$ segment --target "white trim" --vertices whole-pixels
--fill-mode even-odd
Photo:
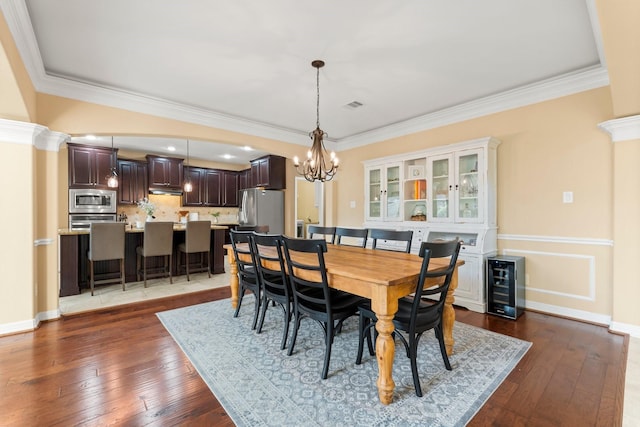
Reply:
[[[44,312],[40,312],[36,314],[35,318],[21,321],[8,323],[4,324],[0,324],[0,336],[5,335],[33,331],[38,327],[41,321],[56,319],[60,318],[60,309],[55,309]]]
[[[594,39],[599,58],[600,65],[604,68],[607,68],[606,58],[605,58],[603,41],[602,36],[596,4],[596,0],[586,0],[587,11],[589,15],[590,21],[594,36]]]
[[[4,119],[0,119],[0,141],[4,142],[27,145],[31,145],[40,150],[51,151],[57,152],[62,144],[69,138],[69,135],[59,132],[50,131],[47,127],[29,122],[16,121]]]
[[[599,66],[549,79],[544,81],[483,98],[415,118],[379,129],[353,136],[341,139],[337,145],[342,150],[350,149],[385,140],[440,127],[468,120],[573,94],[609,85],[609,77],[606,68]]]
[[[600,314],[558,306],[536,302],[526,301],[525,304],[525,308],[547,313],[551,315],[565,317],[589,322],[609,326],[611,322],[611,316]]]
[[[36,318],[36,325],[39,325],[40,321],[59,319],[61,315],[61,313],[59,309],[54,309],[56,310],[50,310],[45,312],[41,312],[37,313]]]
[[[32,331],[37,327],[38,323],[37,319],[30,319],[21,321],[8,323],[4,324],[0,324],[0,336],[10,334]]]
[[[46,74],[25,2],[18,0],[0,0],[0,6],[35,88],[39,92],[187,122],[281,141],[304,146],[308,145],[307,133],[246,120],[210,111],[133,93],[70,80]],[[389,139],[443,126],[592,89],[609,85],[609,78],[602,52],[601,34],[598,25],[592,25],[601,65],[591,67],[497,94],[370,131],[340,139],[328,139],[324,141],[328,149],[336,151],[350,149]],[[591,23],[597,22],[597,15],[593,0],[586,0]]]
[[[612,142],[618,142],[630,140],[640,139],[640,115],[635,115],[611,120],[598,124],[598,128],[606,132],[610,135]]]
[[[582,245],[607,246],[613,246],[613,240],[606,239],[584,238],[580,238],[556,236],[541,236],[527,235],[505,234],[497,234],[497,240],[514,241],[531,241],[549,243],[577,244]]]
[[[501,251],[503,255],[516,254],[531,254],[569,258],[580,259],[585,259],[589,261],[589,288],[587,296],[549,290],[547,289],[535,288],[528,285],[526,287],[527,292],[531,291],[574,299],[585,301],[595,302],[596,284],[596,278],[595,257],[588,255],[562,253],[558,253],[539,251],[520,250],[512,249],[505,249]]]
[[[628,334],[632,337],[636,338],[640,338],[640,326],[636,325],[622,323],[613,321],[609,326],[609,330],[613,332],[620,333]]]

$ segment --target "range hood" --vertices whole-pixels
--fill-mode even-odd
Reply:
[[[154,189],[149,191],[150,194],[159,195],[169,195],[182,196],[183,194],[182,189]]]

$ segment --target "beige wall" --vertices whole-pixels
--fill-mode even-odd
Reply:
[[[363,222],[364,169],[361,162],[365,160],[488,136],[501,140],[498,150],[498,203],[499,249],[502,254],[522,255],[526,256],[528,283],[526,295],[528,306],[542,309],[556,305],[571,310],[595,313],[605,322],[612,309],[612,208],[613,146],[608,136],[597,128],[597,124],[613,116],[608,88],[601,88],[448,126],[390,140],[339,153],[342,164],[337,180],[337,224],[361,226]],[[562,204],[562,191],[573,191],[574,204]],[[352,200],[356,201],[356,209],[347,208]]]
[[[596,0],[611,77],[611,86],[353,149],[340,151],[341,169],[335,181],[326,185],[326,223],[330,225],[361,226],[363,221],[364,160],[488,136],[502,140],[498,150],[498,204],[499,248],[502,253],[522,254],[527,257],[527,300],[531,307],[552,312],[557,311],[607,322],[613,313],[616,320],[640,327],[636,303],[638,295],[634,258],[614,257],[611,241],[616,238],[616,253],[637,253],[637,222],[631,213],[638,210],[637,183],[625,191],[624,179],[637,176],[638,141],[612,144],[607,135],[597,130],[597,124],[615,117],[639,113],[637,26],[638,3],[631,0],[616,2]],[[57,305],[57,269],[51,245],[34,247],[34,239],[52,238],[55,226],[66,226],[67,151],[64,147],[57,153],[34,152],[34,148],[0,141],[0,152],[5,159],[13,159],[0,172],[0,178],[19,185],[8,187],[5,199],[20,205],[20,212],[1,211],[0,218],[11,225],[6,236],[10,244],[0,248],[4,279],[0,284],[0,326],[27,320]],[[1,67],[11,67],[0,83],[21,94],[7,105],[0,103],[0,117],[36,122],[54,131],[75,134],[157,135],[205,140],[249,146],[290,158],[306,151],[301,146],[43,94],[36,94],[4,23],[0,18]],[[293,234],[293,202],[294,176],[292,164],[289,160],[285,209],[286,233]],[[562,191],[573,191],[575,203],[562,204]],[[636,174],[620,176],[617,167]],[[613,191],[633,193],[628,199]],[[46,211],[39,203],[43,199],[48,201]],[[621,280],[623,284],[614,289],[612,284]],[[630,238],[623,234],[623,230],[631,230]],[[355,208],[348,207],[355,200]]]
[[[3,190],[3,200],[11,203],[3,204],[3,209],[0,209],[0,220],[4,227],[2,242],[0,246],[0,262],[2,267],[0,285],[0,332],[4,324],[27,322],[35,317],[36,312],[35,285],[36,253],[34,249],[35,209],[33,202],[36,171],[34,167],[35,148],[31,145],[10,143],[0,140],[0,151],[3,159],[8,159],[0,170],[0,182],[5,183]],[[55,269],[53,278],[55,282]]]

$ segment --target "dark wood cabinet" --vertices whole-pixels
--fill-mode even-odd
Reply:
[[[252,187],[251,182],[251,168],[240,171],[238,174],[238,189],[240,190],[250,188]]]
[[[107,180],[110,174],[112,166],[116,166],[117,158],[117,150],[112,150],[109,148],[104,148],[74,144],[68,143],[68,153],[69,175],[68,182],[69,188],[91,188],[108,189]]]
[[[157,191],[181,191],[183,178],[183,159],[156,156],[154,155],[147,155],[148,169],[148,183],[150,192]]]
[[[203,175],[203,168],[187,167],[184,169],[185,179],[189,178],[192,185],[192,192],[183,192],[182,199],[182,206],[203,206],[203,198],[202,193],[203,187],[202,183]]]
[[[188,193],[184,192],[182,199],[182,206],[202,207],[203,206],[218,207],[222,206],[223,182],[222,176],[223,174],[221,170],[193,167],[188,167],[186,173],[191,179],[193,190]]]
[[[136,205],[138,201],[148,196],[148,178],[147,163],[139,161],[118,159],[118,175],[119,179],[118,200],[118,205]]]
[[[251,187],[263,187],[267,189],[286,189],[286,160],[284,157],[272,155],[268,155],[251,161]]]
[[[205,169],[204,177],[203,181],[204,185],[204,189],[203,193],[204,197],[204,206],[208,206],[217,207],[222,206],[222,171],[214,169]]]
[[[224,170],[223,173],[223,183],[222,206],[227,207],[238,207],[238,197],[239,175],[237,171],[228,171]]]

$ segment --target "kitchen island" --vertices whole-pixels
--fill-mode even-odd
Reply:
[[[89,288],[89,278],[87,254],[89,247],[89,230],[77,230],[65,228],[58,230],[59,242],[60,278],[59,297],[80,294],[82,288]],[[143,244],[144,228],[126,228],[125,233],[125,283],[137,281],[136,266],[136,247]],[[224,273],[224,259],[225,251],[223,247],[228,226],[212,224],[211,229],[211,251],[209,262],[212,274],[219,274]],[[102,276],[102,278],[117,277],[118,267],[118,260],[95,262],[96,275]],[[172,274],[177,275],[176,266],[177,246],[185,241],[185,225],[176,223],[174,227]],[[148,260],[148,268],[153,268],[156,261],[161,262],[160,258],[152,258]],[[199,255],[193,253],[194,257]]]

